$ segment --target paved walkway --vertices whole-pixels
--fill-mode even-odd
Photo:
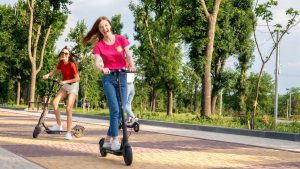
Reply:
[[[130,139],[130,143],[133,148],[133,163],[129,168],[139,169],[143,168],[148,169],[156,168],[171,169],[180,169],[185,168],[189,169],[214,168],[234,168],[238,169],[243,168],[300,168],[300,142],[251,137],[209,132],[195,131],[154,126],[148,126],[141,124],[141,129],[139,133],[132,132]],[[100,138],[105,136],[107,128],[108,121],[78,117],[74,117],[74,125],[79,124],[85,126],[86,130],[85,136],[80,138],[75,138],[71,141],[64,140],[64,135],[50,135],[43,133],[36,139],[32,139],[32,132],[38,120],[40,114],[14,110],[0,109],[0,168],[11,169],[33,169],[43,168],[64,169],[111,169],[126,168],[122,157],[108,154],[107,157],[100,157],[98,143]],[[55,123],[51,114],[47,124],[51,125]]]

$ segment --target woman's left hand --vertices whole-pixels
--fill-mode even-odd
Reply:
[[[65,83],[65,81],[60,81],[60,85],[64,85]]]
[[[128,69],[129,72],[135,72],[136,71],[136,67],[134,66],[129,66]]]

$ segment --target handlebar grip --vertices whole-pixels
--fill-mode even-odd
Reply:
[[[59,79],[49,78],[47,80],[57,83],[60,83],[60,80]]]
[[[118,72],[131,73],[137,73],[137,71],[130,71],[126,69],[110,69],[111,72]]]

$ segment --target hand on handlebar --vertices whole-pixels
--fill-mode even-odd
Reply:
[[[128,72],[136,72],[136,67],[135,66],[132,66],[128,67]]]
[[[110,74],[110,69],[108,68],[103,68],[102,71],[104,74]]]
[[[47,80],[49,78],[49,74],[47,74],[42,77],[43,80]]]
[[[62,85],[66,84],[65,81],[58,81],[60,85]]]
[[[52,77],[48,75],[44,75],[43,78],[43,80],[47,80],[50,81],[61,84],[61,81],[59,79],[55,79]]]

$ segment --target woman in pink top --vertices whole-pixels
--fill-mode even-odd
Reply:
[[[118,132],[119,120],[121,117],[121,113],[118,101],[118,90],[116,78],[115,74],[115,70],[127,68],[127,62],[128,64],[128,71],[135,71],[135,67],[132,56],[129,50],[129,43],[127,39],[123,36],[114,34],[112,31],[112,25],[108,18],[104,16],[100,16],[95,22],[92,28],[83,39],[82,41],[84,44],[97,38],[99,40],[94,47],[93,51],[94,57],[94,62],[95,68],[103,73],[103,82],[102,80],[105,95],[107,99],[108,104],[110,113],[110,124],[105,141],[103,147],[106,148],[110,147],[113,150],[120,150],[120,143],[118,137]],[[126,106],[127,92],[127,75],[123,71],[120,75],[120,79],[122,94],[122,99],[123,103],[122,105]],[[103,61],[103,67],[99,63]]]

